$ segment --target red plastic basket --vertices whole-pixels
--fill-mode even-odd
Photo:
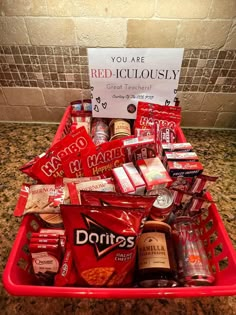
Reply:
[[[20,296],[66,297],[89,298],[179,298],[211,296],[227,296],[236,294],[236,255],[215,204],[212,204],[207,212],[200,217],[199,226],[202,234],[203,240],[209,259],[210,264],[216,280],[214,285],[205,287],[187,287],[165,288],[97,288],[73,287],[38,286],[35,281],[31,266],[31,261],[28,246],[31,232],[36,232],[39,228],[41,223],[32,215],[25,216],[20,227],[6,266],[3,276],[3,282],[6,289],[10,294]]]
[[[60,140],[66,135],[70,132],[70,128],[72,124],[72,120],[71,115],[72,107],[73,106],[69,105],[66,110],[63,116],[60,124],[58,128],[54,138],[52,142],[52,145],[59,141]],[[181,128],[180,127],[176,129],[177,135],[177,142],[186,142],[186,139],[183,132]]]

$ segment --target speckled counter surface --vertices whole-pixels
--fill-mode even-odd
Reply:
[[[137,314],[209,314],[236,314],[236,297],[213,297],[182,299],[184,298],[172,299],[111,300],[86,299],[18,297],[11,296],[6,292],[1,283],[0,310],[1,315],[27,314],[28,315],[41,314],[46,315],[81,314]],[[57,129],[57,125],[29,124],[19,124],[1,123],[0,128],[0,156],[1,166],[0,189],[0,202],[1,256],[1,275],[3,271],[20,223],[20,219],[13,217],[12,214],[17,200],[20,186],[28,178],[18,171],[19,167],[36,155],[43,152],[50,144]],[[235,208],[236,192],[236,177],[235,173],[236,151],[236,131],[184,130],[187,140],[192,143],[204,166],[206,173],[221,176],[211,190],[230,238],[236,248],[236,213]]]

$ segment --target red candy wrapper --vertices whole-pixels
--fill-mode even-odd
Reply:
[[[135,193],[135,189],[130,180],[128,176],[123,167],[120,167],[112,169],[112,173],[114,177],[116,183],[117,191],[121,192],[122,193]]]
[[[117,287],[130,286],[133,281],[133,276],[136,260],[136,247],[145,216],[145,209],[132,209],[107,206],[108,207],[67,205],[61,205],[61,211],[65,227],[72,250],[78,275],[78,285],[96,287]]]
[[[30,174],[33,174],[33,178],[34,178],[43,183],[47,184],[51,184],[55,182],[55,178],[65,176],[62,167],[62,160],[68,156],[72,154],[81,153],[87,151],[89,147],[95,147],[94,143],[93,143],[91,138],[86,131],[84,127],[82,127],[69,134],[55,144],[50,148],[47,151],[44,155],[39,158],[37,157],[34,162],[30,171]]]
[[[212,183],[216,181],[219,178],[215,176],[209,176],[204,174],[200,174],[202,175],[199,175],[195,178],[191,188],[190,187],[189,191],[195,194],[199,194],[203,195],[204,194],[206,190],[206,185],[207,187],[208,183]]]
[[[89,147],[85,154],[81,155],[81,159],[84,171],[84,176],[92,176],[103,175],[106,177],[110,177],[112,174],[111,170],[116,167],[121,166],[125,161],[125,157],[124,152],[123,143],[121,139],[117,139],[109,142],[107,142],[95,147]]]

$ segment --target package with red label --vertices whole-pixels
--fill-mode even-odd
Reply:
[[[171,183],[172,181],[168,173],[163,165],[161,161],[158,157],[154,157],[156,158],[151,158],[142,160],[138,160],[137,163],[140,173],[144,180],[146,185],[146,188],[148,191],[153,190],[157,188],[165,186]]]
[[[74,264],[71,246],[70,245],[67,241],[65,253],[63,259],[59,272],[55,275],[54,281],[54,285],[57,286],[63,287],[66,286],[72,286],[76,285],[77,279],[77,273]]]
[[[122,193],[126,193],[130,194],[135,193],[135,189],[130,180],[123,167],[121,167],[123,166],[112,169],[112,173],[115,180],[117,191]]]
[[[84,176],[92,176],[103,175],[106,177],[110,177],[112,174],[111,170],[116,167],[118,167],[125,163],[125,159],[124,152],[123,143],[121,139],[117,139],[109,142],[103,143],[101,145],[93,147],[89,147],[85,154],[81,154],[81,159],[83,167],[84,172]]]
[[[189,152],[193,150],[193,148],[191,144],[189,143],[162,143],[161,146],[161,151],[159,153],[160,157],[163,158],[165,154],[165,152],[174,152],[178,151]]]
[[[28,213],[60,213],[60,209],[59,205],[58,200],[54,200],[56,195],[58,199],[58,193],[56,190],[55,185],[51,184],[52,185],[39,185],[23,184],[21,188],[20,194],[14,212],[14,216],[20,216],[24,215]],[[63,200],[65,192],[61,191],[62,195],[61,196],[61,200]]]
[[[166,165],[170,161],[198,161],[198,157],[196,153],[194,152],[167,152],[169,151],[165,152],[165,155],[163,159],[163,164]]]
[[[41,182],[47,184],[51,184],[55,182],[55,178],[64,176],[64,173],[62,167],[62,160],[69,155],[78,153],[87,152],[88,148],[95,147],[94,143],[93,143],[91,138],[86,131],[84,127],[82,127],[69,134],[55,144],[47,150],[46,154],[36,160],[36,161],[32,166],[31,173],[34,174],[34,178],[35,178]]]
[[[171,177],[181,177],[179,176],[186,177],[193,177],[201,174],[203,170],[203,165],[198,161],[168,161],[167,164],[167,170],[169,173]]]
[[[30,242],[29,248],[31,253],[33,270],[40,285],[53,285],[55,276],[58,272],[60,267],[62,255],[62,251],[59,242],[56,244],[44,244],[32,243]]]
[[[84,127],[89,135],[91,133],[91,129],[92,113],[89,111],[80,111],[76,116],[72,116],[72,120],[71,131],[72,132],[77,129],[81,127]]]
[[[105,207],[92,206],[62,205],[61,210],[65,227],[72,250],[78,275],[78,285],[92,287],[123,287],[132,285],[133,281],[133,277],[136,261],[136,246],[144,223],[145,213],[145,209],[130,209],[122,207],[113,207],[109,206]]]
[[[188,206],[187,211],[188,215],[192,217],[200,214],[208,210],[209,206],[214,202],[202,197],[193,196],[189,205]]]
[[[188,208],[190,204],[193,197],[193,194],[176,189],[173,189],[171,190],[173,194],[175,207],[173,211],[176,217],[188,215]]]
[[[68,186],[70,197],[71,203],[74,204],[80,204],[80,191],[82,190],[95,191],[109,191],[114,192],[115,190],[115,184],[113,178],[105,178],[103,179],[86,182],[83,182],[75,184],[73,183],[69,183],[67,184]]]
[[[156,147],[155,140],[154,136],[148,136],[144,137],[139,137],[127,139],[123,140],[123,144],[125,153],[125,158],[126,162],[133,162],[135,165],[137,160],[143,159],[152,158],[156,156]]]
[[[81,191],[81,203],[82,205],[105,206],[126,207],[131,209],[134,208],[142,208],[146,210],[146,214],[144,215],[148,216],[151,208],[156,199],[156,196],[141,196],[129,194],[125,194],[110,192],[105,192],[85,191]]]
[[[135,189],[135,194],[138,194],[143,195],[145,191],[146,186],[144,181],[134,164],[131,162],[123,164],[123,167],[132,184]]]
[[[213,183],[219,178],[216,176],[209,176],[204,174],[200,174],[202,175],[199,175],[195,178],[191,187],[189,190],[191,192],[195,194],[202,195],[205,193],[208,187],[209,183]]]
[[[82,162],[80,154],[77,153],[69,155],[62,160],[62,169],[65,177],[70,178],[77,178],[84,177],[84,173],[83,169]]]

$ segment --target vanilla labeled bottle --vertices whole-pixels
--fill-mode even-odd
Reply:
[[[162,222],[156,221],[147,221],[144,226],[143,232],[139,239],[138,246],[138,269],[137,278],[138,282],[141,287],[174,287],[178,285],[177,278],[177,270],[174,250],[171,232],[171,227],[167,224]]]

